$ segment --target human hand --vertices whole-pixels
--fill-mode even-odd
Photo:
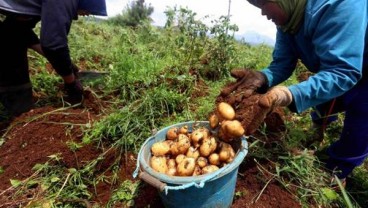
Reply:
[[[231,105],[236,105],[241,102],[241,100],[249,97],[257,92],[261,89],[267,89],[267,80],[266,76],[262,73],[257,71],[246,69],[235,69],[231,71],[231,76],[237,79],[235,82],[229,84],[221,91],[220,96],[229,101]]]
[[[285,107],[292,103],[292,95],[288,88],[284,86],[277,86],[272,88],[266,93],[267,94],[261,96],[259,100],[259,104],[262,108],[269,109],[269,111],[271,111],[276,107]]]

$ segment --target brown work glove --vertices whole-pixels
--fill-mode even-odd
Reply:
[[[266,110],[268,109],[268,112],[271,112],[274,108],[279,107],[285,107],[291,104],[292,100],[292,95],[288,88],[284,86],[276,86],[272,88],[266,93],[267,94],[261,96],[259,101],[259,105]]]
[[[229,84],[221,91],[220,96],[227,100],[232,105],[236,105],[242,101],[243,99],[247,98],[255,93],[255,92],[266,91],[268,87],[267,80],[266,76],[260,72],[248,69],[235,69],[231,71],[231,76],[237,79],[235,82]]]

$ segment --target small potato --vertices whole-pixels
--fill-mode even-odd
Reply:
[[[204,157],[199,157],[196,162],[197,165],[201,168],[202,168],[208,165],[208,160]]]
[[[154,156],[163,156],[169,153],[170,151],[170,145],[166,142],[158,142],[154,143],[151,147],[151,151]]]
[[[180,154],[179,146],[178,142],[173,142],[173,143],[170,148],[170,152],[172,156],[176,156]]]
[[[193,158],[188,158],[188,157],[186,158],[178,164],[177,169],[177,174],[180,176],[192,176],[195,168],[195,159]]]
[[[152,169],[153,169],[158,172],[161,173],[166,173],[168,169],[166,157],[162,156],[152,156],[150,162]]]
[[[209,139],[204,139],[202,144],[200,145],[199,149],[200,155],[204,157],[208,157],[212,152],[211,144],[211,140]]]
[[[186,125],[183,126],[179,128],[179,133],[182,134],[187,134],[189,130],[189,127]]]
[[[202,172],[201,168],[197,165],[196,164],[193,174],[193,176],[197,176],[202,174]]]
[[[191,145],[190,140],[187,136],[183,134],[179,134],[177,143],[179,152],[181,154],[186,154],[188,150]]]
[[[220,147],[221,148],[219,156],[220,155],[225,155],[226,153],[226,156],[220,156],[220,160],[224,162],[228,163],[232,162],[235,157],[235,152],[231,145],[227,143],[221,142]]]
[[[183,154],[178,154],[180,155],[177,155],[175,159],[176,163],[177,164],[182,163],[180,162],[186,158],[187,157]]]
[[[209,165],[203,168],[202,169],[202,173],[204,174],[211,173],[219,169],[219,167],[215,165]]]
[[[219,153],[219,158],[221,162],[224,162],[230,159],[230,154],[229,150],[225,149],[221,149]]]
[[[193,147],[189,147],[188,152],[187,150],[186,156],[189,157],[196,159],[200,156],[200,155],[199,151],[195,148]]]
[[[178,138],[178,135],[179,131],[177,127],[173,127],[169,129],[166,134],[166,138],[169,140],[174,140]]]
[[[219,120],[216,114],[212,114],[209,119],[209,123],[211,128],[214,129],[219,125]]]
[[[216,165],[217,167],[220,163],[219,154],[215,153],[212,153],[209,157],[210,158],[208,158],[211,165]]]
[[[191,135],[191,139],[194,145],[195,144],[199,144],[204,137],[203,133],[201,131],[197,130],[195,130]]]
[[[174,159],[170,159],[168,160],[167,161],[167,165],[169,169],[171,168],[175,168],[176,170],[176,160]]]
[[[167,172],[165,173],[170,176],[174,176],[177,174],[177,170],[176,167],[174,168],[168,168]]]
[[[231,105],[225,102],[222,102],[218,104],[218,108],[217,109],[221,117],[226,120],[233,120],[235,117],[235,111]]]

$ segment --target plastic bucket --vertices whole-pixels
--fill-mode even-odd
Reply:
[[[217,207],[221,208],[230,207],[232,203],[236,184],[238,170],[239,166],[245,157],[248,151],[248,145],[245,137],[244,136],[236,143],[231,145],[237,153],[233,161],[225,166],[214,172],[207,174],[196,176],[187,177],[177,176],[170,176],[163,174],[157,172],[150,167],[149,163],[151,156],[150,148],[156,142],[165,140],[167,130],[173,127],[180,127],[186,125],[189,127],[189,131],[192,131],[193,127],[203,126],[209,128],[208,122],[202,121],[197,122],[186,122],[173,125],[165,128],[159,131],[153,136],[147,139],[141,148],[138,157],[137,168],[133,175],[135,178],[140,170],[139,177],[146,182],[152,185],[158,189],[160,197],[165,207],[186,207],[190,208],[205,207]]]

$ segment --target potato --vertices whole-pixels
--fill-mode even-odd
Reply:
[[[199,157],[196,162],[197,165],[201,168],[202,168],[208,165],[208,160],[204,157]]]
[[[210,143],[211,153],[215,151],[217,149],[218,143],[215,137],[211,136],[210,139]]]
[[[205,138],[199,148],[200,155],[204,157],[208,157],[212,152],[211,144],[211,140],[207,138],[206,140]]]
[[[156,171],[160,173],[166,173],[168,169],[166,157],[162,156],[152,156],[150,162],[152,168]]]
[[[169,169],[171,168],[175,168],[176,170],[176,160],[174,159],[170,159],[168,160],[167,161],[167,165]]]
[[[211,128],[214,129],[219,125],[219,120],[216,114],[212,114],[209,119],[209,123]]]
[[[221,117],[226,120],[233,120],[235,117],[235,111],[231,105],[227,103],[223,102],[221,102],[220,104],[219,102],[217,109]]]
[[[173,143],[170,148],[170,152],[172,156],[176,156],[180,154],[179,146],[178,142],[173,142]]]
[[[199,130],[195,130],[191,135],[191,140],[194,146],[194,147],[199,146],[199,144],[204,137],[204,136],[203,132]]]
[[[185,125],[179,128],[179,133],[182,134],[187,134],[189,130],[187,125]]]
[[[220,147],[221,148],[220,151],[219,155],[221,155],[220,158],[221,161],[228,163],[232,162],[235,157],[235,152],[231,145],[227,143],[221,142]]]
[[[202,173],[204,174],[211,173],[219,169],[219,167],[215,165],[209,165],[203,168],[202,169]]]
[[[193,158],[189,158],[187,157],[178,164],[177,169],[177,174],[180,176],[192,176],[195,168],[195,159]]]
[[[169,140],[173,140],[177,139],[179,131],[177,127],[173,127],[169,129],[166,134],[166,138]]]
[[[193,176],[197,176],[202,174],[202,169],[197,165],[196,164],[193,174]]]
[[[208,159],[210,164],[213,165],[219,165],[220,163],[219,154],[215,153],[212,153],[209,157]]]
[[[151,151],[154,156],[163,156],[169,153],[170,151],[170,145],[166,142],[164,142],[160,141],[162,142],[157,142],[152,145],[151,147]]]
[[[195,148],[193,147],[189,147],[188,152],[187,150],[186,156],[189,157],[196,159],[200,156],[200,155],[199,151]]]
[[[175,159],[176,163],[177,164],[178,164],[187,157],[183,154],[178,154],[180,155],[177,155]]]
[[[177,143],[179,152],[179,154],[186,154],[188,150],[191,145],[190,140],[187,136],[183,134],[179,134]]]
[[[230,159],[230,151],[227,149],[221,149],[219,153],[219,159],[221,162],[225,162]]]
[[[242,125],[238,120],[234,120],[226,123],[225,127],[226,129],[226,133],[230,135],[230,136],[234,138],[238,138],[245,134],[245,130]]]
[[[166,172],[167,175],[171,176],[175,176],[177,174],[177,170],[176,167],[174,168],[168,168],[168,170]]]

